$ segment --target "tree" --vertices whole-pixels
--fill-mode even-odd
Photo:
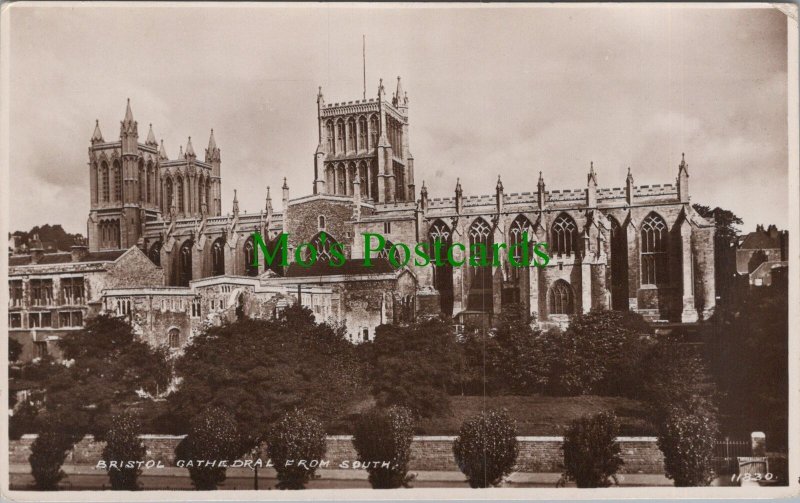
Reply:
[[[269,424],[275,423],[288,411],[301,408],[321,420],[327,426],[363,396],[363,371],[355,356],[353,345],[347,341],[342,331],[315,322],[311,311],[302,307],[289,307],[280,320],[246,319],[212,328],[194,338],[175,365],[176,373],[181,380],[178,389],[169,399],[170,414],[177,420],[176,429],[184,431],[189,421],[208,405],[221,407],[232,412],[248,450],[256,447],[263,438]]]
[[[713,462],[714,448],[718,433],[718,429],[715,418],[692,403],[669,406],[659,426],[658,445],[664,455],[665,472],[668,478],[673,479],[676,487],[707,486],[714,479]]]
[[[106,435],[106,444],[103,450],[102,458],[105,462],[112,489],[117,490],[135,490],[139,488],[137,480],[141,473],[141,469],[137,462],[143,460],[146,453],[146,449],[139,437],[141,430],[141,425],[137,418],[126,412],[112,417],[111,426]],[[112,468],[111,462],[116,462],[117,466]]]
[[[102,439],[113,414],[122,411],[132,402],[138,400],[137,390],[155,395],[157,391],[166,389],[171,373],[165,349],[154,349],[136,337],[130,325],[122,319],[103,315],[91,318],[83,329],[63,335],[58,344],[63,351],[64,363],[47,362],[44,366],[32,367],[27,372],[37,374],[44,386],[46,397],[46,406],[49,411],[60,413],[70,421],[63,426],[77,433],[91,433]]]
[[[708,206],[695,204],[691,206],[701,217],[713,219],[715,226],[714,247],[716,292],[724,298],[728,298],[733,285],[732,281],[736,274],[735,244],[741,232],[737,226],[743,224],[743,220],[730,211],[716,206],[713,210]]]
[[[408,408],[418,416],[429,417],[443,414],[449,410],[449,390],[457,389],[460,364],[459,348],[452,327],[445,320],[422,320],[410,326],[383,325],[377,328],[375,339],[362,349],[371,365],[369,374],[372,392],[379,406],[401,405]]]
[[[16,231],[12,234],[20,238],[20,245],[30,246],[30,242],[34,235],[38,235],[40,241],[44,244],[53,246],[54,250],[47,251],[69,251],[75,243],[76,238],[82,238],[82,234],[71,234],[66,232],[60,224],[52,225],[46,224],[42,226],[35,226],[29,231]]]
[[[499,485],[504,477],[513,470],[519,450],[518,442],[516,438],[516,424],[505,411],[484,411],[479,414],[468,419],[462,424],[458,436],[453,445],[453,450],[456,463],[465,475],[471,487],[476,488],[483,488]]]
[[[634,397],[644,401],[648,404],[653,422],[657,424],[670,408],[676,406],[686,407],[690,404],[701,409],[704,413],[714,417],[717,413],[717,396],[716,387],[710,377],[705,361],[693,345],[680,342],[673,337],[663,337],[647,348],[639,366],[636,379],[638,383]]]
[[[65,475],[61,467],[67,455],[79,438],[65,429],[63,425],[63,418],[51,416],[46,423],[31,446],[31,453],[29,460],[36,490],[45,491],[57,490],[59,482],[63,479]]]
[[[727,434],[744,434],[753,431],[765,431],[773,448],[779,449],[788,447],[789,359],[788,345],[789,337],[789,314],[788,291],[786,283],[778,283],[771,286],[752,288],[744,295],[731,302],[718,306],[712,323],[707,327],[708,341],[705,354],[710,364],[710,369],[721,393],[720,408],[722,424]]]
[[[407,473],[411,454],[411,445],[413,438],[413,417],[411,411],[405,407],[393,406],[386,409],[375,408],[362,415],[356,423],[353,439],[353,443],[360,461],[366,465],[371,485],[374,489],[408,487],[411,479]]]
[[[191,427],[189,433],[178,445],[176,449],[176,459],[181,461],[188,469],[192,483],[196,490],[215,490],[219,484],[226,480],[226,465],[231,463],[245,452],[239,434],[236,422],[232,414],[226,410],[216,407],[208,407],[192,420]]]
[[[568,395],[597,393],[617,395],[628,393],[636,387],[635,375],[646,344],[645,343],[652,330],[640,315],[630,312],[596,310],[575,316],[564,334],[552,342],[559,356],[552,358],[550,384],[551,392]]]
[[[616,474],[623,461],[620,454],[620,447],[616,439],[619,429],[619,424],[616,417],[611,413],[604,412],[588,417],[583,417],[572,422],[565,435],[563,447],[565,471],[564,478],[568,480],[575,480],[578,488],[589,488],[608,487],[612,482],[617,483]]]
[[[279,482],[277,486],[280,489],[304,489],[307,482],[313,478],[317,465],[324,457],[326,450],[326,438],[325,431],[321,422],[306,412],[299,409],[286,414],[280,422],[273,428],[268,436],[267,445],[268,454],[275,465]]]

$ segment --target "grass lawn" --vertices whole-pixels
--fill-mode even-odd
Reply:
[[[461,423],[468,417],[478,413],[484,409],[506,409],[516,419],[519,436],[548,436],[561,435],[571,421],[582,416],[603,411],[613,411],[620,419],[622,435],[631,436],[654,435],[654,427],[647,421],[644,405],[638,401],[620,397],[592,396],[559,397],[541,396],[497,396],[493,397],[473,396],[451,396],[451,415],[423,420],[418,425],[418,434],[431,435],[457,435]]]

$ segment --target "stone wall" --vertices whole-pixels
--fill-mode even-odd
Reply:
[[[521,446],[515,471],[528,472],[561,472],[563,456],[561,449],[563,437],[518,437]],[[459,471],[453,456],[452,446],[455,437],[445,436],[416,436],[412,444],[411,470],[428,471]],[[663,456],[658,448],[654,437],[619,437],[623,460],[622,473],[663,473]],[[142,439],[146,449],[146,460],[160,461],[166,466],[173,466],[175,461],[174,451],[183,436],[143,435]],[[330,468],[337,468],[345,461],[351,463],[358,459],[350,436],[328,436],[325,459],[330,461]],[[66,458],[65,465],[87,464],[94,465],[100,459],[104,443],[87,436],[79,442]],[[35,435],[25,435],[20,439],[11,441],[9,445],[9,464],[26,464]],[[268,459],[265,450],[261,459]]]

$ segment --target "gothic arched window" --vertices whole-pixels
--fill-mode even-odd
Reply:
[[[367,148],[366,139],[367,141],[367,119],[362,115],[359,119],[359,133],[358,146],[358,150],[363,150]]]
[[[147,169],[147,175],[146,190],[145,199],[148,204],[154,202],[153,195],[153,191],[154,171],[153,167],[152,162],[148,162]]]
[[[611,286],[612,308],[616,310],[628,310],[629,306],[628,267],[628,253],[627,238],[625,230],[614,217],[610,217],[610,252]]]
[[[566,255],[575,253],[577,242],[577,227],[574,220],[567,214],[563,213],[556,218],[551,228],[551,237],[550,250],[553,255]]]
[[[336,193],[342,195],[346,194],[345,168],[343,164],[339,164],[337,167],[336,176],[337,180],[337,184]]]
[[[336,152],[340,153],[345,151],[344,140],[345,142],[345,132],[344,130],[345,126],[343,120],[339,119],[337,122],[336,127],[337,131],[336,132],[337,136],[336,141]]]
[[[347,123],[347,150],[350,151],[356,150],[356,144],[355,146],[356,136],[356,123],[355,119],[351,117]]]
[[[158,241],[152,245],[148,253],[148,257],[155,265],[159,266],[161,265],[160,260],[160,254],[162,243]]]
[[[146,191],[145,190],[146,181],[145,176],[144,165],[143,160],[140,159],[138,167],[138,201],[143,202],[145,198]]]
[[[324,216],[320,215],[318,218],[318,231],[322,231],[326,229],[326,220]]]
[[[328,153],[330,154],[334,153],[334,129],[332,121],[328,120],[326,123],[325,128],[326,137],[325,138],[327,146]]]
[[[258,264],[254,265],[254,260],[256,259],[256,255],[254,242],[252,237],[247,239],[244,245],[245,275],[250,276],[258,276]]]
[[[210,201],[210,185],[211,181],[207,178],[204,187],[205,194],[204,196],[204,200],[206,204],[206,209],[207,213],[211,213],[213,212],[212,207],[212,205]]]
[[[370,117],[369,138],[369,148],[375,148],[377,145],[377,141],[379,133],[379,126],[377,117],[374,115]]]
[[[493,241],[491,226],[483,218],[479,217],[473,222],[468,231],[469,241],[469,252],[471,256],[475,256],[474,260],[476,264],[482,263],[484,256],[486,265],[471,265],[471,280],[468,301],[468,309],[489,312],[493,312],[493,287],[492,283]],[[480,252],[481,244],[485,252]],[[470,258],[471,263],[474,258]]]
[[[317,255],[317,262],[321,262],[328,263],[331,259],[331,246],[338,242],[333,236],[332,236],[323,231],[314,236],[310,241],[310,243],[316,251]],[[310,252],[309,250],[306,254],[306,259],[308,259]]]
[[[450,227],[438,218],[429,228],[428,235],[430,246],[430,250],[431,262],[433,270],[433,285],[439,293],[440,297],[440,306],[442,313],[452,316],[453,304],[454,299],[453,290],[453,267],[447,259],[447,254],[452,242],[452,233]],[[442,243],[439,246],[439,261],[437,266],[435,251],[438,243]]]
[[[185,210],[184,191],[184,183],[183,178],[179,176],[177,179],[176,187],[177,191],[177,211],[182,214]]]
[[[180,347],[180,331],[176,328],[171,328],[168,333],[168,344],[171,349],[176,349]]]
[[[394,262],[400,264],[405,257],[401,256],[399,251],[396,247],[392,252],[393,243],[387,240],[383,249],[378,253],[378,257],[384,258],[389,261],[390,253]]]
[[[109,171],[108,164],[103,160],[101,167],[101,172],[102,202],[109,202],[110,198],[110,192]]]
[[[360,161],[358,168],[358,173],[360,185],[361,197],[368,197],[368,193],[369,183],[367,177],[368,168],[365,161]]]
[[[211,251],[212,267],[212,275],[214,276],[225,275],[224,243],[224,238],[217,238],[212,245]]]
[[[179,251],[178,278],[178,286],[188,286],[190,281],[192,278],[192,244],[191,240],[187,240],[181,247]]]
[[[641,258],[642,284],[656,285],[660,285],[668,282],[667,258],[667,246],[668,232],[666,223],[661,217],[654,213],[650,213],[644,220],[641,227]]]
[[[166,205],[165,212],[169,214],[173,205],[174,200],[173,183],[171,178],[166,178],[165,184],[166,200]]]
[[[511,256],[516,264],[521,264],[526,268],[530,262],[524,265],[523,254],[523,246],[528,246],[528,260],[531,260],[532,245],[535,240],[530,220],[523,215],[519,215],[513,221],[509,229],[509,241],[508,245]],[[515,281],[519,278],[520,271],[520,267],[516,267],[512,264],[509,264],[510,278]],[[527,244],[523,242],[523,234],[527,234]]]
[[[550,297],[549,310],[550,314],[574,314],[574,309],[573,294],[571,286],[565,280],[556,280],[550,288],[549,297]]]
[[[122,179],[120,167],[118,161],[114,161],[113,178],[114,176],[114,201],[122,201]]]

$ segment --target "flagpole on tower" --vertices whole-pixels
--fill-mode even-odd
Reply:
[[[363,80],[363,99],[366,100],[366,85],[365,52],[365,36],[366,35],[362,34],[362,58]]]

